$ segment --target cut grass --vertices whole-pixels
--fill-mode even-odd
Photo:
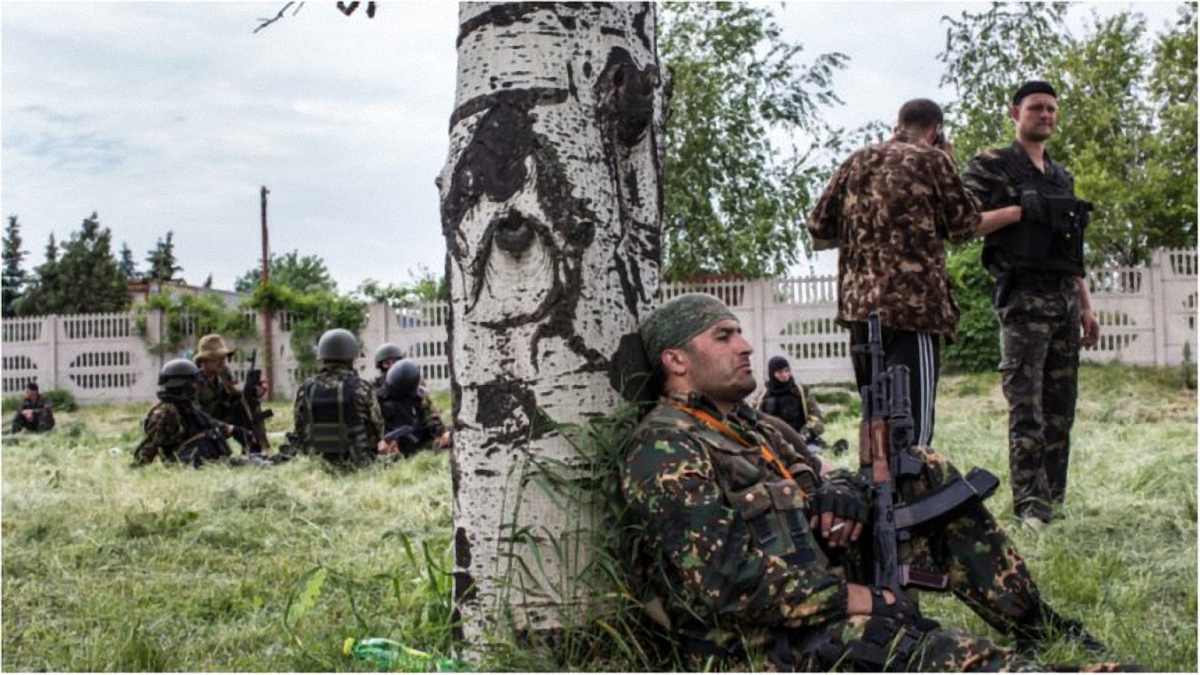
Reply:
[[[199,471],[156,465],[137,470],[128,467],[146,406],[97,406],[59,415],[59,428],[45,436],[3,437],[3,669],[10,671],[371,671],[371,665],[346,659],[339,651],[345,637],[384,636],[442,656],[451,650],[448,575],[452,534],[452,497],[447,453],[424,453],[400,464],[335,475],[305,457],[269,470],[209,467]],[[1196,672],[1196,392],[1179,387],[1178,371],[1087,365],[1083,373],[1065,518],[1041,533],[1013,527],[1007,486],[989,500],[989,507],[1011,534],[1051,604],[1067,616],[1078,617],[1123,658],[1155,671]],[[963,468],[985,466],[1007,480],[1006,408],[996,375],[947,376],[940,388],[935,445]],[[612,655],[565,663],[516,649],[488,655],[480,666],[495,669],[640,670]],[[922,607],[945,625],[1001,638],[953,598],[925,596]],[[278,402],[268,430],[279,433],[290,428],[290,404]],[[857,437],[854,418],[831,421],[826,438]],[[1082,660],[1071,645],[1059,644],[1046,657]],[[448,418],[448,395],[434,398]]]

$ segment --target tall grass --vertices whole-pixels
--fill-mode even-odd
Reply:
[[[199,671],[373,670],[339,652],[345,637],[385,636],[442,656],[451,652],[449,589],[452,504],[448,456],[425,452],[406,462],[335,475],[305,457],[271,469],[209,467],[198,471],[159,466],[128,468],[144,409],[134,406],[97,406],[59,415],[59,428],[45,436],[4,436],[3,473],[3,664],[4,670]],[[1181,387],[1178,371],[1085,366],[1073,452],[1066,517],[1041,533],[1010,527],[1010,532],[1050,602],[1064,614],[1077,617],[1124,658],[1157,671],[1196,672],[1196,392]],[[590,571],[610,596],[603,623],[575,621],[558,641],[554,656],[517,644],[487,654],[475,665],[487,669],[578,670],[649,669],[664,664],[637,641],[639,601],[623,583],[626,562],[617,555],[601,555]],[[984,466],[1007,478],[1005,407],[995,375],[947,376],[940,389],[935,444],[961,467]],[[931,597],[922,606],[944,624],[987,634],[991,630],[954,599]],[[1009,493],[1003,488],[989,502],[1006,527],[1011,525]],[[842,418],[830,423],[827,436],[854,438],[853,419]],[[290,426],[290,405],[275,403],[271,431]],[[594,481],[612,471],[611,444],[598,465]],[[1074,658],[1073,647],[1061,643],[1048,657]],[[609,442],[602,437],[580,440],[597,448]]]

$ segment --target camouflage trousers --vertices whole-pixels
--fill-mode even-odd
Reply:
[[[1076,282],[1072,276],[1015,279],[1005,302],[995,310],[1002,329],[1002,357],[1000,367],[1003,380],[1003,390],[1009,406],[1009,452],[1014,511],[1018,517],[1035,516],[1049,522],[1056,506],[1061,506],[1065,499],[1071,431],[1075,415],[1080,346],[1080,306]]]
[[[982,503],[967,507],[943,524],[916,535],[898,551],[902,560],[925,572],[947,575],[948,589],[991,626],[1006,635],[1022,635],[1034,630],[1044,614],[1052,614],[1011,540]],[[796,634],[785,641],[792,652],[792,661],[804,670],[829,670],[1004,671],[1044,669],[1014,650],[996,645],[989,640],[942,628],[912,632],[894,620],[881,617],[854,616],[832,624],[815,636]],[[915,500],[956,478],[960,472],[944,457],[925,447],[918,447],[910,451],[926,465],[922,474],[901,488],[905,501]],[[870,537],[865,534],[845,565],[850,582],[870,583],[863,572],[854,572],[867,567],[855,556],[870,546]],[[820,650],[811,650],[815,638],[826,645]],[[871,656],[885,661],[871,663]]]

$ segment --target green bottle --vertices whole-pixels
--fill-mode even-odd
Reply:
[[[466,670],[461,662],[450,659],[437,659],[428,653],[408,647],[399,642],[385,638],[365,638],[360,640],[350,637],[343,642],[343,654],[362,660],[371,662],[381,668],[406,672],[462,672]]]

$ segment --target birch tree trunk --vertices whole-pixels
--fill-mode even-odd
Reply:
[[[654,9],[651,3],[465,3],[460,6],[457,87],[448,161],[439,178],[451,300],[449,331],[454,423],[453,473],[455,534],[455,603],[467,642],[478,647],[510,615],[518,630],[552,628],[585,600],[571,576],[586,565],[589,515],[579,502],[560,503],[535,480],[548,463],[569,472],[583,463],[553,424],[576,423],[613,412],[621,403],[620,376],[631,353],[638,319],[647,312],[660,284],[661,138],[666,94],[656,50]]]

